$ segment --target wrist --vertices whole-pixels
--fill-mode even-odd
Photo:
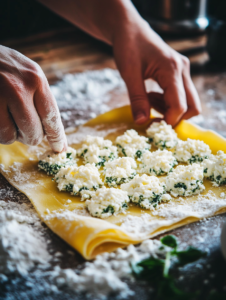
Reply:
[[[102,40],[113,46],[116,39],[117,40],[119,35],[129,32],[134,31],[134,34],[140,28],[149,27],[150,28],[146,21],[141,17],[131,2],[127,0],[110,0],[105,4],[109,7],[103,7],[104,15],[101,21],[97,21],[96,23],[101,30]]]

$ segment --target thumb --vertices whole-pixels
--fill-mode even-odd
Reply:
[[[150,106],[147,94],[145,89],[144,82],[141,75],[139,76],[134,76],[132,73],[128,78],[124,79],[127,86],[129,96],[131,104],[131,107],[133,115],[134,120],[138,125],[144,123],[149,120],[150,116]]]

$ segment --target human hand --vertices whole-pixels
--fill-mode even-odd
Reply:
[[[0,45],[0,84],[1,88],[0,101],[0,143],[5,144],[10,144],[17,140],[28,145],[36,145],[41,142],[45,133],[52,149],[56,152],[60,152],[67,149],[67,142],[60,116],[56,102],[51,92],[46,78],[42,70],[37,64],[16,51]]]
[[[201,113],[201,106],[198,94],[190,77],[190,67],[189,60],[172,49],[156,34],[144,20],[139,17],[135,20],[123,20],[123,24],[116,26],[119,28],[114,35],[113,42],[113,47],[116,64],[127,86],[134,118],[137,124],[141,124],[145,122],[149,119],[151,107],[163,114],[166,122],[174,126],[182,119],[188,119]],[[144,83],[144,79],[151,78],[158,82],[165,94],[155,93],[146,94]]]

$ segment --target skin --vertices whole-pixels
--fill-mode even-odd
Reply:
[[[65,135],[58,108],[55,100],[51,92],[46,78],[40,67],[32,61],[14,50],[0,46],[0,84],[1,88],[0,103],[0,143],[5,144],[10,144],[17,140],[28,145],[36,145],[41,142],[45,133],[52,149],[56,152],[60,152],[67,148],[67,141]]]
[[[113,47],[115,61],[121,75],[127,86],[129,96],[134,119],[137,124],[142,124],[149,120],[151,106],[163,114],[166,122],[174,126],[182,119],[187,119],[200,113],[201,109],[199,97],[190,77],[190,69],[189,60],[172,49],[159,37],[141,17],[129,0],[47,0],[39,1],[58,14],[98,39],[107,43]],[[66,149],[67,145],[66,140],[55,99],[51,93],[46,78],[38,65],[14,50],[0,46],[0,82],[1,86],[0,107],[0,143],[9,144],[16,140],[31,145],[36,145],[41,142],[45,133],[51,146],[56,153]],[[164,93],[146,93],[143,80],[151,78],[158,82]]]

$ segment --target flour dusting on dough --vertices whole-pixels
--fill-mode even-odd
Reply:
[[[110,126],[106,129],[104,129],[103,126],[94,126],[96,127],[83,126],[79,127],[77,131],[73,133],[69,131],[69,132],[67,135],[68,145],[81,143],[81,142],[85,140],[86,136],[89,135],[101,137],[105,137],[109,134],[114,133],[120,130],[125,130],[126,128],[127,127],[123,124],[115,124]]]
[[[155,230],[165,226],[170,226],[186,218],[193,217],[198,219],[202,219],[210,217],[217,213],[218,211],[226,206],[226,197],[216,197],[212,191],[210,191],[205,195],[199,195],[196,201],[192,203],[192,205],[188,203],[182,198],[177,199],[176,201],[172,201],[166,204],[162,204],[156,209],[152,211],[152,215],[161,218],[155,219],[150,215],[144,212],[140,217],[128,215],[122,222],[120,228],[126,231],[127,233],[132,234],[139,238],[147,236]]]

